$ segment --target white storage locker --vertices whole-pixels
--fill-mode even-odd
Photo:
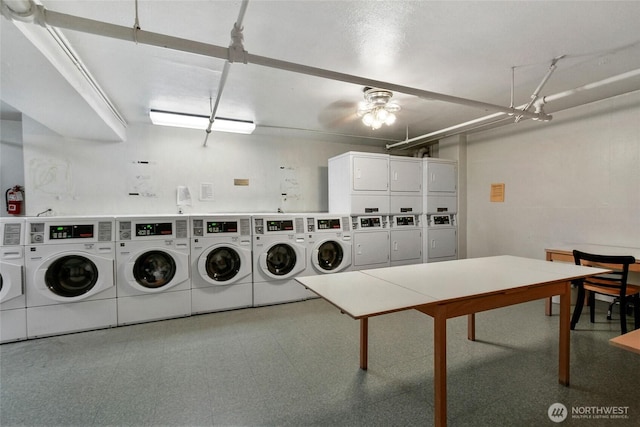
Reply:
[[[389,156],[385,154],[357,152],[348,152],[328,160],[328,172],[329,212],[348,212],[354,214],[386,214],[389,210]]]

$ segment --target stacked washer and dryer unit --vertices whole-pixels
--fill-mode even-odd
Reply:
[[[423,163],[421,158],[389,156],[390,212],[389,220],[390,228],[390,266],[422,263],[423,258],[423,232],[422,228],[423,196]]]
[[[27,337],[32,338],[117,326],[116,290],[114,273],[115,259],[114,219],[110,217],[38,217],[26,219],[25,273],[26,293]]]
[[[24,252],[25,220],[18,218],[0,218],[0,339],[0,343],[23,340],[27,338],[25,285],[24,274]]]
[[[423,230],[422,226],[423,192],[423,170],[422,159],[387,155],[374,153],[350,152],[329,159],[329,212],[350,212],[353,229],[353,265],[355,270],[419,263],[423,261]]]
[[[449,160],[432,158],[425,158],[424,163],[424,186],[425,190],[424,205],[424,262],[437,262],[457,259],[458,254],[457,245],[457,162]]]
[[[388,217],[390,207],[389,196],[389,172],[388,155],[369,153],[348,152],[328,160],[328,174],[329,212],[347,212],[351,219],[353,241],[352,246],[352,261],[354,270],[390,266],[390,243]]]

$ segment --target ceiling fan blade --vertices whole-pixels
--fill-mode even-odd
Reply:
[[[340,100],[330,104],[322,110],[320,112],[318,116],[318,121],[324,128],[331,129],[337,129],[352,122],[358,118],[358,104],[351,101]]]

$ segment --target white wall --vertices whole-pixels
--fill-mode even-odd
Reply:
[[[546,248],[562,242],[588,243],[640,247],[640,91],[557,113],[549,124],[529,121],[480,134],[470,135],[467,139],[467,237],[468,257],[510,254],[544,259]],[[491,183],[506,183],[505,203],[489,203]]]
[[[22,122],[17,120],[0,120],[0,189],[2,193],[2,201],[0,211],[0,216],[11,216],[6,212],[5,190],[16,185],[24,185],[23,153],[22,136]],[[25,202],[25,207],[28,202],[28,198]]]
[[[148,125],[129,125],[126,142],[116,143],[64,139],[25,117],[24,147],[25,181],[30,200],[27,215],[35,215],[50,208],[57,215],[177,213],[177,186],[188,186],[193,204],[182,209],[184,213],[201,212],[276,212],[279,208],[286,212],[326,211],[328,207],[327,192],[327,159],[347,151],[382,151],[372,146],[324,142],[318,137],[273,131],[268,134],[238,135],[214,132],[210,135],[207,148],[203,146],[205,132],[201,131]],[[199,201],[201,183],[213,183],[214,201]],[[249,186],[234,186],[234,179],[249,179]],[[133,196],[132,191],[147,195]]]

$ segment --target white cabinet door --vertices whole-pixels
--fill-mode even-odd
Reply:
[[[455,193],[457,185],[457,170],[455,164],[447,163],[427,162],[426,173],[426,192],[448,192]]]
[[[363,266],[375,264],[389,263],[389,235],[388,231],[374,231],[370,232],[353,233],[353,241],[354,254],[353,261],[355,266]]]
[[[388,191],[388,158],[363,157],[353,156],[353,190],[360,191]]]
[[[457,245],[456,228],[428,228],[426,233],[427,235],[427,244],[426,246],[427,256],[429,260],[436,260],[440,258],[455,257],[457,253]]]
[[[422,159],[397,159],[391,158],[389,163],[390,171],[390,189],[392,192],[397,191],[421,193],[422,187]]]
[[[391,244],[391,250],[390,257],[391,261],[416,260],[422,259],[422,234],[420,230],[412,229],[406,230],[393,230],[390,232]]]

